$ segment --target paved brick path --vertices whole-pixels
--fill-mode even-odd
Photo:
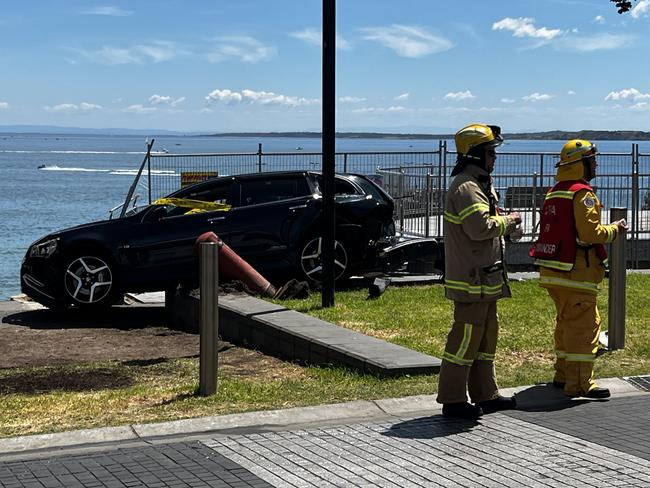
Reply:
[[[82,488],[106,487],[110,488],[137,487],[153,488],[158,487],[180,488],[185,487],[199,488],[204,487],[251,487],[262,488],[271,486],[237,464],[198,442],[162,445],[139,448],[113,449],[102,452],[83,455],[61,456],[44,459],[0,463],[0,488]]]
[[[582,427],[600,425],[590,407],[599,412],[605,406],[593,402],[581,408],[544,413],[555,419],[551,429],[502,414],[487,415],[478,423],[446,420],[439,416],[419,418],[397,422],[366,423],[334,428],[260,434],[211,440],[206,444],[277,487],[321,487],[344,486],[411,487],[431,486],[464,487],[650,487],[650,461],[590,441],[577,438],[562,432],[562,424],[574,431],[574,421],[580,419]],[[611,431],[608,440],[602,435],[598,438],[603,444],[627,436],[628,430],[619,434]],[[639,413],[646,417],[650,399],[635,400]],[[626,400],[612,400],[608,408],[617,407]],[[650,439],[646,438],[644,448],[646,455],[650,454]],[[633,424],[634,418],[628,417],[627,422]]]
[[[149,445],[141,448],[112,446],[84,454],[52,454],[50,458],[25,453],[20,460],[0,461],[0,486],[4,488],[47,487],[267,487],[483,487],[650,487],[650,394],[622,396],[601,402],[566,401],[540,411],[515,411],[484,416],[479,422],[452,421],[437,415],[351,423],[344,425],[266,432],[259,429],[245,435],[221,434],[202,441]]]

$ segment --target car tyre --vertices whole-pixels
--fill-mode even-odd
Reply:
[[[108,307],[115,302],[116,292],[116,272],[112,261],[101,253],[94,251],[85,251],[69,255],[64,261],[61,278],[63,286],[62,294],[64,298],[62,305],[67,306],[73,305],[84,309]]]
[[[313,283],[320,283],[322,280],[322,237],[315,237],[311,239],[308,239],[301,249],[299,258],[301,275],[309,281]],[[338,280],[346,275],[349,270],[348,252],[340,241],[335,241],[335,258],[334,269],[335,280]]]

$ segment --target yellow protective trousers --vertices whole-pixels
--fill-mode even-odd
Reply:
[[[556,309],[555,348],[556,352],[555,373],[554,381],[565,383],[564,393],[573,396],[584,395],[597,386],[593,378],[593,367],[597,352],[601,321],[596,302],[597,298],[595,294],[559,287],[547,287],[548,292],[555,304]]]
[[[473,403],[498,398],[498,388],[494,372],[494,360],[498,336],[497,301],[490,302],[476,302],[470,303],[454,302],[454,321],[448,336],[439,376],[437,401],[441,404],[467,402],[467,390]]]

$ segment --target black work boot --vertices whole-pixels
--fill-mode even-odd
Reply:
[[[611,394],[609,389],[600,387],[595,387],[585,394],[584,397],[590,398],[597,399],[609,398]]]
[[[479,419],[483,412],[480,407],[471,404],[467,402],[461,402],[459,403],[451,403],[443,404],[442,411],[444,417],[474,420]]]
[[[499,411],[503,410],[516,409],[516,401],[514,397],[508,397],[498,396],[497,398],[490,400],[481,402],[477,402],[476,405],[482,409],[485,414],[493,413]]]

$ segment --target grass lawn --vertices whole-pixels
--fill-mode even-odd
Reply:
[[[280,363],[271,370],[261,368],[259,376],[241,377],[231,370],[219,369],[219,393],[207,399],[196,395],[198,376],[198,358],[184,358],[171,360],[144,362],[105,362],[31,368],[0,369],[0,437],[60,431],[82,428],[152,422],[201,416],[339,402],[357,399],[371,399],[435,393],[437,380],[436,375],[382,379],[341,368],[305,367],[289,363]],[[315,294],[308,299],[281,302],[286,306],[379,338],[440,357],[451,321],[452,304],[444,298],[441,285],[421,287],[390,287],[378,300],[367,300],[367,290],[336,293],[336,307],[325,309],[320,308],[320,295]],[[499,384],[504,387],[551,381],[553,372],[552,335],[554,323],[554,308],[551,300],[535,281],[512,283],[514,298],[499,301],[501,331],[496,363]],[[650,283],[650,275],[628,275],[626,348],[599,358],[596,363],[596,377],[631,376],[650,372]],[[78,378],[80,384],[84,377],[92,374],[95,378],[99,373],[107,378],[105,387],[92,389],[71,387],[75,380],[57,388],[55,378]],[[599,297],[599,305],[605,329],[607,324],[607,281]]]

